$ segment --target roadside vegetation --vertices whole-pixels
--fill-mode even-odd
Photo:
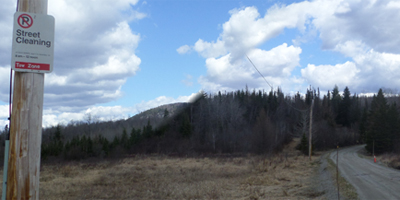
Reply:
[[[331,175],[332,180],[335,180],[335,187],[337,191],[338,187],[337,184],[339,184],[339,192],[341,197],[345,197],[347,199],[352,199],[354,200],[359,199],[358,196],[357,192],[353,185],[352,185],[342,176],[340,172],[339,171],[339,175],[337,175],[338,171],[337,170],[337,165],[328,157],[324,158],[327,159],[329,164],[327,168],[328,168],[329,172]]]
[[[42,164],[40,175],[40,199],[52,200],[97,199],[325,199],[324,192],[315,188],[318,183],[314,176],[318,166],[319,155],[313,157],[314,161],[310,162],[307,156],[296,150],[297,140],[286,146],[282,152],[273,156],[259,155],[244,155],[220,154],[212,156],[187,157],[169,156],[157,154],[144,154],[116,159],[87,159],[79,161],[57,162]]]
[[[400,155],[392,153],[386,153],[381,155],[380,154],[379,160],[387,166],[392,168],[399,169],[400,171]]]
[[[341,95],[337,86],[332,90],[323,95],[317,90],[311,88],[306,91],[306,95],[285,96],[281,90],[267,92],[246,89],[233,92],[220,92],[216,94],[201,93],[194,102],[161,107],[144,112],[125,120],[101,122],[89,113],[83,121],[72,121],[68,124],[43,129],[42,150],[42,157],[43,161],[51,159],[78,160],[90,158],[113,158],[125,155],[140,154],[156,154],[187,156],[222,154],[249,154],[267,155],[280,152],[285,144],[295,138],[301,138],[308,142],[310,121],[310,106],[314,100],[312,128],[314,150],[324,150],[336,147],[337,145],[344,146],[355,144],[362,142],[363,138],[359,133],[360,121],[364,110],[369,107],[372,98],[351,95],[347,86]],[[308,153],[308,143],[304,142],[299,147],[304,153]]]
[[[347,86],[341,95],[336,85],[332,90],[323,95],[317,89],[309,88],[304,95],[285,96],[281,90],[266,92],[246,89],[233,92],[219,92],[215,94],[201,93],[194,102],[165,105],[141,113],[126,120],[100,122],[97,118],[88,113],[83,121],[76,121],[43,129],[41,156],[42,160],[40,194],[42,199],[128,199],[134,197],[140,199],[291,199],[298,196],[304,199],[324,199],[324,190],[315,189],[315,176],[319,163],[319,154],[312,156],[315,161],[310,162],[307,157],[310,125],[313,132],[312,143],[313,151],[324,151],[337,147],[365,143],[367,152],[372,152],[371,141],[375,152],[388,158],[387,165],[398,169],[400,161],[397,156],[391,156],[399,153],[399,126],[398,105],[399,97],[381,89],[376,96],[371,97],[352,95]],[[350,198],[354,197],[353,190],[342,180],[349,192],[345,192]],[[310,111],[313,104],[313,121],[310,123]],[[7,129],[2,132],[0,139],[4,141]]]
[[[249,154],[267,155],[281,152],[283,145],[295,138],[301,138],[302,142],[297,148],[308,155],[308,143],[310,120],[310,107],[314,100],[312,128],[313,134],[313,150],[324,150],[356,144],[367,143],[366,150],[371,153],[375,147],[375,154],[388,153],[399,153],[400,140],[399,136],[400,128],[398,108],[400,98],[389,91],[380,89],[377,94],[372,97],[360,96],[356,94],[351,95],[347,86],[340,95],[339,89],[336,85],[332,91],[328,91],[325,95],[320,94],[318,89],[309,88],[303,97],[299,92],[293,96],[285,96],[281,90],[267,92],[245,89],[232,92],[219,92],[215,94],[201,93],[195,101],[188,103],[182,103],[166,105],[140,113],[126,120],[100,122],[97,117],[88,113],[83,121],[72,121],[68,124],[61,124],[43,130],[42,148],[42,160],[54,159],[71,160],[80,160],[90,158],[113,158],[135,154],[156,154],[187,156],[222,154]],[[0,139],[4,140],[7,129],[1,135]]]
[[[380,89],[377,95],[373,97],[371,103],[365,107],[362,115],[362,119],[360,125],[360,134],[363,140],[367,144],[366,148],[369,153],[381,154],[384,153],[400,153],[400,139],[399,135],[400,131],[399,119],[398,104],[399,97],[389,98],[385,98],[383,91]]]

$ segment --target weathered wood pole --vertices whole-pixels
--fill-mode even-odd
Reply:
[[[336,169],[337,173],[336,172],[337,178],[336,176],[337,182],[337,186],[338,196],[338,200],[340,200],[339,184],[339,179],[338,181],[339,177],[339,171],[338,167],[339,163],[338,164],[339,157],[338,159],[339,155],[338,153],[339,147],[338,145],[337,147],[337,165]]]
[[[39,199],[39,186],[41,142],[42,138],[42,117],[43,107],[44,85],[44,73],[38,73],[14,72],[14,79],[13,106],[11,119],[10,140],[10,146],[7,183],[7,200],[22,199]],[[18,0],[18,12],[27,12],[41,14],[47,14],[47,0]]]
[[[313,112],[314,99],[313,98],[310,110],[310,117],[309,132],[309,158],[311,162],[312,148],[312,120],[313,122],[312,118]]]

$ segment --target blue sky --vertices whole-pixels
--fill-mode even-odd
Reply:
[[[48,126],[79,120],[90,114],[101,120],[121,119],[163,104],[189,101],[200,90],[210,93],[242,89],[247,85],[252,89],[270,90],[268,86],[248,61],[246,55],[251,59],[274,88],[280,87],[286,95],[299,91],[303,93],[310,84],[325,93],[336,85],[342,90],[348,85],[352,93],[373,93],[382,87],[396,91],[400,86],[400,40],[398,36],[400,27],[396,25],[400,20],[400,2],[387,0],[318,0],[308,1],[270,0],[145,0],[86,1],[74,0],[49,1],[48,13],[56,18],[54,71],[45,77],[43,125]],[[16,2],[6,1],[0,9],[0,22],[2,29],[0,35],[0,125],[7,125],[8,109],[8,97],[12,25]]]

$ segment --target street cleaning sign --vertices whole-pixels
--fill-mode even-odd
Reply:
[[[19,12],[14,13],[13,37],[12,48],[12,61],[11,65],[13,70],[21,72],[48,73],[53,71],[54,37],[55,21],[53,16],[42,14]]]

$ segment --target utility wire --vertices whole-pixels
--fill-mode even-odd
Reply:
[[[261,73],[250,59],[247,55],[246,53],[247,60],[248,59],[253,66],[262,77],[265,81],[271,88],[271,91],[273,91],[273,87],[271,85]]]
[[[271,91],[273,91],[273,87],[271,85],[262,74],[258,69],[247,55],[246,53],[246,56],[249,61],[252,65],[257,71],[265,81],[271,88]],[[307,110],[298,109],[294,107],[288,103],[284,100],[282,101],[284,102],[289,106],[296,110],[301,112],[305,112],[309,110],[311,108],[305,109]]]
[[[10,72],[10,85],[9,100],[9,121],[11,121],[12,107],[11,108],[12,100],[12,79],[13,71],[11,67]]]
[[[6,139],[9,140],[10,136],[11,124],[12,106],[12,86],[13,74],[13,70],[11,65],[10,67],[10,80],[9,101],[9,115],[8,119],[9,123],[7,137]],[[16,12],[18,12],[19,6],[19,0],[17,0]]]

